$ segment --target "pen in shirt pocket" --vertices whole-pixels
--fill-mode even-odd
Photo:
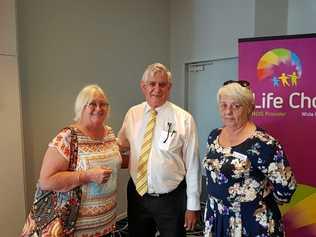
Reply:
[[[162,142],[165,143],[168,141],[169,137],[171,138],[176,132],[174,129],[172,131],[172,123],[170,122],[167,123],[168,126],[167,135],[164,141]]]

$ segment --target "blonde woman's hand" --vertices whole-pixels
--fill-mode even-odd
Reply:
[[[104,168],[98,167],[96,168],[92,168],[86,171],[86,174],[90,182],[94,182],[99,184],[106,183],[109,179],[112,173],[112,169],[107,167],[102,167]]]

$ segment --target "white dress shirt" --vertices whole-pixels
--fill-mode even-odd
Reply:
[[[187,186],[187,210],[200,210],[200,204],[201,178],[198,150],[198,141],[195,123],[193,118],[189,113],[172,103],[167,101],[164,105],[155,109],[158,112],[153,136],[152,147],[148,161],[148,193],[157,193],[161,194],[173,191],[185,177]],[[126,115],[121,129],[118,134],[118,141],[121,146],[130,148],[129,172],[136,185],[138,159],[140,155],[145,129],[150,116],[150,107],[146,101],[129,109]]]

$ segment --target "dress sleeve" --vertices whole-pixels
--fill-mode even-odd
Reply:
[[[292,170],[287,159],[283,149],[280,143],[273,138],[271,136],[265,143],[262,151],[259,156],[259,169],[263,172],[270,182],[272,186],[272,192],[274,197],[278,202],[283,203],[289,202],[296,188],[296,181]]]
[[[57,150],[65,159],[69,161],[70,157],[70,148],[71,134],[71,130],[66,128],[66,129],[61,130],[52,140],[49,144],[48,146],[54,148],[58,149]]]

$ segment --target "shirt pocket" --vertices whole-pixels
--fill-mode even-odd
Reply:
[[[167,131],[161,131],[159,138],[159,149],[166,151],[170,150],[174,150],[180,144],[179,142],[179,138],[177,133],[176,132],[176,131],[169,132]]]

